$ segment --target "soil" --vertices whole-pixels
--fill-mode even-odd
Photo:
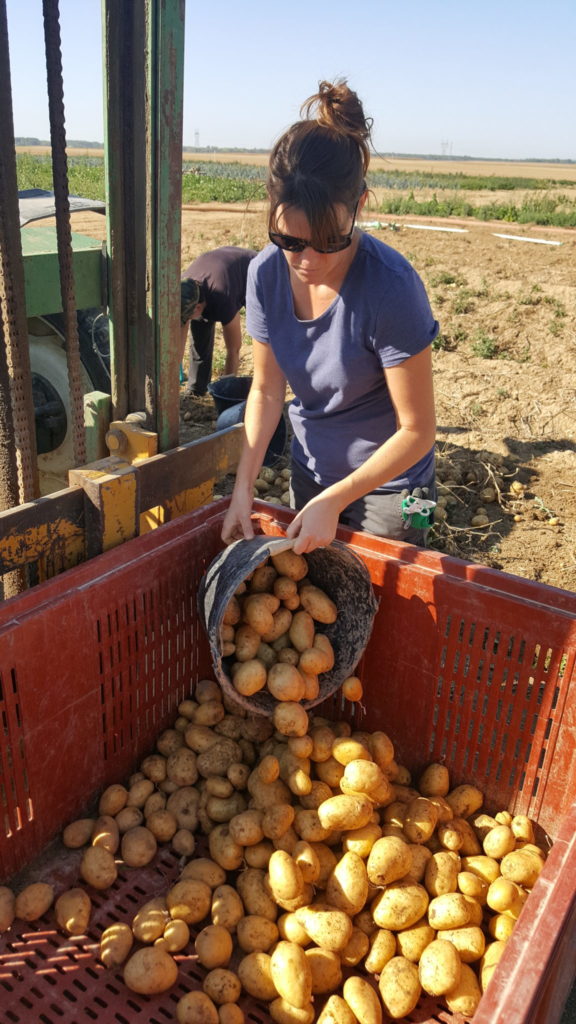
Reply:
[[[566,590],[576,590],[576,282],[576,230],[511,224],[382,216],[365,210],[363,220],[371,226],[365,228],[404,254],[424,279],[441,332],[434,351],[438,468],[446,517],[435,525],[430,541],[433,548]],[[182,208],[182,268],[203,251],[225,244],[259,248],[266,242],[264,205],[201,204]],[[204,435],[214,429],[215,413],[211,398],[191,400],[181,388],[181,443]],[[251,340],[246,336],[240,373],[251,373]],[[223,345],[218,331],[213,376],[223,372]],[[76,221],[75,230],[87,230],[99,220],[93,214],[84,225]],[[230,491],[232,480],[226,479],[219,488],[222,493]],[[538,240],[531,242],[497,236],[503,234]]]

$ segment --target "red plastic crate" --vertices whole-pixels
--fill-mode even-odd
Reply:
[[[394,740],[398,760],[416,771],[434,759],[448,765],[453,782],[473,781],[485,791],[488,811],[505,808],[532,816],[556,844],[474,1019],[474,1024],[549,1024],[559,1019],[575,970],[573,951],[576,934],[576,595],[435,553],[342,530],[339,535],[365,560],[380,604],[371,639],[360,667],[366,697],[353,710],[355,725],[386,730]],[[212,675],[208,647],[199,619],[195,596],[202,574],[221,547],[220,532],[226,501],[221,501],[113,550],[0,606],[0,810],[0,885],[26,869],[26,879],[53,880],[59,889],[75,883],[78,856],[62,850],[56,838],[65,824],[82,814],[107,784],[125,780],[165,727],[173,722],[177,703],[189,694],[194,680]],[[95,956],[100,931],[110,920],[131,918],[137,905],[164,889],[179,868],[166,850],[147,871],[124,871],[110,893],[94,895],[95,909],[88,937],[65,939],[56,931],[51,914],[29,926],[19,922],[0,939],[0,1023],[75,1024],[79,1021],[163,1023],[173,1019],[177,999],[203,976],[192,956],[180,955],[180,979],[173,992],[150,1000],[127,993],[119,973],[104,971]],[[259,529],[268,534],[282,533],[291,513],[257,502]],[[460,1020],[426,999],[406,1020],[421,1023]],[[265,1009],[248,1000],[245,1006],[248,1021],[268,1024]],[[343,716],[338,696],[323,707],[328,715]]]

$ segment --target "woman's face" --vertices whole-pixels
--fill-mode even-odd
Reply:
[[[340,274],[343,267],[347,267],[353,258],[356,247],[354,236],[351,245],[337,253],[319,253],[309,245],[299,253],[282,250],[290,268],[301,281],[314,284],[329,283],[332,276]],[[310,239],[311,229],[306,215],[296,207],[279,207],[276,217],[275,228],[277,232],[303,240]],[[344,204],[336,204],[335,208],[341,235],[347,236],[353,227],[353,216]]]

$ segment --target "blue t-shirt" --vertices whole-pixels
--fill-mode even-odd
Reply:
[[[401,254],[364,232],[337,298],[316,320],[300,321],[295,314],[286,258],[276,246],[267,245],[249,265],[246,300],[246,323],[248,332],[258,341],[268,343],[295,396],[289,411],[293,429],[292,458],[322,486],[330,486],[363,464],[397,429],[395,414],[382,370],[399,364],[430,345],[438,331],[423,285],[415,271]],[[400,478],[386,482],[379,491],[396,491],[428,483],[433,473],[433,449]]]

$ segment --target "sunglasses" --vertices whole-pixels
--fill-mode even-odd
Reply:
[[[315,251],[321,254],[332,254],[340,252],[348,248],[351,244],[354,232],[356,216],[359,200],[358,200],[353,211],[352,226],[349,232],[338,239],[330,243],[324,248],[320,248],[312,245],[311,241],[278,232],[269,231],[269,239],[274,245],[283,250],[295,253],[301,253],[307,248],[311,248]]]

